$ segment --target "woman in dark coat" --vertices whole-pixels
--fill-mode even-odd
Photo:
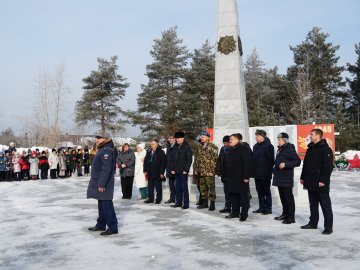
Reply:
[[[295,223],[295,203],[292,188],[293,190],[294,178],[294,168],[300,166],[301,161],[297,153],[293,144],[289,143],[289,134],[282,132],[277,136],[278,140],[278,149],[275,161],[273,182],[273,186],[277,186],[278,188],[281,201],[283,207],[283,211],[281,216],[275,217],[275,220],[282,220],[284,224],[290,224]]]
[[[129,144],[125,143],[122,147],[122,149],[117,158],[117,163],[119,168],[121,180],[121,186],[123,195],[122,199],[131,199],[134,179],[135,163],[135,154],[130,148]]]
[[[222,171],[227,182],[232,206],[232,211],[230,215],[226,216],[226,218],[238,218],[240,215],[240,221],[246,221],[248,214],[248,210],[250,206],[248,195],[249,189],[249,181],[251,170],[252,160],[252,156],[251,149],[242,144],[241,141],[242,137],[241,134],[234,134],[230,136],[230,149],[227,151]],[[241,206],[241,214],[240,211],[240,204]]]

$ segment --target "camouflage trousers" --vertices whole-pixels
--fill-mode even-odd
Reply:
[[[201,195],[201,199],[205,199],[205,200],[209,199],[211,202],[215,202],[216,198],[215,181],[215,176],[207,176],[205,177],[199,177],[200,191]]]

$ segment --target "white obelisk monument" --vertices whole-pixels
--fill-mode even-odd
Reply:
[[[218,5],[217,10],[217,41],[215,87],[214,110],[214,143],[221,147],[223,136],[241,132],[245,141],[249,141],[249,131],[248,114],[246,98],[244,77],[242,57],[243,53],[240,35],[236,0],[217,0]]]

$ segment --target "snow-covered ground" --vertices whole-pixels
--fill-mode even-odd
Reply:
[[[166,205],[146,205],[136,199],[136,193],[132,201],[120,200],[119,181],[118,177],[114,202],[119,221],[119,234],[104,238],[97,233],[88,232],[87,228],[94,225],[97,217],[97,201],[85,199],[88,177],[45,181],[0,183],[1,200],[0,207],[0,269],[167,269],[359,269],[360,261],[359,203],[360,199],[360,172],[334,172],[331,191],[334,213],[334,234],[326,236],[322,235],[322,218],[318,230],[303,231],[298,227],[308,222],[309,211],[307,207],[297,208],[296,224],[284,225],[272,219],[282,211],[278,206],[273,208],[274,215],[262,216],[251,213],[247,222],[241,223],[237,220],[225,220],[224,215],[196,209],[193,204],[189,210],[173,209]],[[252,202],[252,210],[256,209],[256,203]],[[218,204],[217,211],[223,205]]]

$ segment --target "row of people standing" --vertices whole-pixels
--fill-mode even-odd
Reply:
[[[151,142],[151,147],[147,152],[144,163],[144,173],[148,180],[148,186],[149,199],[144,202],[147,203],[154,203],[154,197],[153,193],[154,191],[154,186],[156,190],[156,196],[155,203],[157,204],[161,203],[162,197],[162,182],[166,181],[167,176],[169,180],[170,194],[170,199],[165,202],[168,204],[174,203],[170,207],[177,208],[188,209],[190,204],[189,195],[188,178],[193,160],[193,155],[191,147],[185,139],[185,133],[181,131],[177,131],[174,136],[170,136],[168,140],[169,144],[168,143],[167,153],[164,152],[156,139]]]
[[[76,149],[68,148],[69,149],[60,148],[57,150],[53,149],[50,153],[46,150],[40,152],[39,149],[24,151],[20,153],[16,151],[16,148],[12,148],[4,151],[0,150],[0,181],[9,181],[34,180],[41,179],[43,180],[48,179],[49,171],[51,179],[70,177],[76,171],[78,176],[83,176],[83,167],[84,169],[84,174],[89,175],[90,165],[96,152],[93,147],[90,151],[87,147],[83,150],[80,148]]]
[[[272,213],[271,184],[278,187],[279,194],[282,206],[282,215],[273,218],[285,224],[295,224],[295,202],[293,193],[294,179],[294,168],[300,166],[301,162],[294,145],[289,142],[289,135],[283,131],[277,135],[278,147],[274,160],[274,149],[264,130],[257,130],[255,134],[257,143],[254,145],[252,154],[248,144],[242,142],[242,134],[234,134],[229,137],[224,137],[224,145],[221,150],[218,161],[219,174],[224,184],[224,191],[226,198],[225,208],[219,212],[231,212],[226,218],[236,218],[240,217],[240,221],[245,221],[248,215],[249,203],[248,195],[249,187],[249,180],[251,176],[255,177],[255,182],[259,200],[259,208],[253,212],[267,215]],[[333,168],[334,157],[332,150],[324,139],[322,129],[313,129],[310,134],[311,142],[308,146],[303,165],[300,182],[308,192],[310,208],[310,222],[300,229],[316,229],[319,221],[319,203],[324,215],[324,229],[323,234],[331,234],[333,230],[333,216],[331,202],[329,194],[330,188],[330,179]]]
[[[220,175],[224,183],[225,193],[227,200],[225,210],[231,213],[225,218],[239,218],[242,222],[247,220],[249,207],[249,184],[251,176],[255,176],[257,188],[259,195],[259,209],[254,213],[270,214],[272,210],[271,195],[269,181],[274,172],[273,185],[278,186],[283,209],[282,215],[274,218],[286,224],[291,224],[295,222],[295,205],[292,190],[294,183],[294,168],[300,165],[300,160],[293,145],[289,143],[289,135],[283,132],[278,135],[278,150],[275,160],[271,155],[274,151],[270,144],[265,131],[259,129],[255,135],[258,140],[253,152],[248,144],[242,141],[242,135],[238,133],[224,138],[224,146],[219,153],[221,157],[217,158],[217,148],[209,140],[210,135],[204,131],[201,135],[201,143],[197,146],[195,154],[194,174],[197,178],[201,195],[200,209],[208,207],[208,200],[210,199],[209,211],[215,210],[215,174]],[[105,235],[117,234],[117,220],[113,205],[115,160],[121,171],[124,199],[132,196],[128,187],[133,186],[125,180],[132,174],[127,174],[125,169],[130,167],[137,168],[140,173],[143,160],[143,174],[148,184],[148,199],[143,202],[160,204],[162,200],[162,184],[169,175],[173,179],[170,190],[175,191],[175,197],[173,193],[168,203],[175,202],[171,207],[176,208],[189,209],[188,177],[192,161],[192,151],[190,146],[185,140],[184,132],[176,132],[174,137],[169,137],[169,143],[173,142],[168,149],[167,156],[156,139],[152,140],[150,149],[140,155],[144,150],[138,145],[137,156],[130,151],[129,147],[123,147],[122,152],[118,155],[111,140],[97,135],[98,148],[102,150],[97,154],[88,190],[88,198],[94,198],[98,200],[99,214],[98,222],[95,227],[88,228],[92,231],[103,231],[108,226],[107,230],[100,234]],[[319,220],[318,206],[319,202],[324,212],[325,222],[324,234],[332,234],[332,213],[329,192],[330,179],[333,157],[331,149],[322,138],[323,134],[321,130],[315,128],[310,135],[311,141],[306,154],[300,182],[308,190],[311,216],[309,224],[302,226],[301,229],[315,229]],[[153,196],[156,189],[156,198]],[[256,161],[257,155],[260,160]]]
[[[9,181],[7,182],[15,181],[28,180],[47,179],[48,172],[49,168],[48,159],[45,151],[39,152],[38,150],[33,152],[30,149],[28,152],[24,151],[21,153],[16,152],[16,148],[11,152],[6,149],[4,153],[1,149],[0,152],[0,181]]]
[[[260,207],[252,213],[267,215],[272,214],[272,202],[271,185],[278,187],[279,196],[283,207],[282,214],[274,218],[285,224],[295,224],[295,202],[293,193],[294,179],[294,168],[300,166],[301,162],[294,145],[289,142],[289,134],[282,132],[278,134],[277,149],[276,156],[274,148],[264,130],[256,130],[255,135],[256,142],[252,151],[248,143],[242,141],[242,135],[238,133],[223,137],[223,145],[218,156],[218,147],[210,141],[210,135],[204,131],[200,134],[200,142],[195,148],[193,170],[193,178],[199,189],[199,198],[198,209],[207,209],[211,211],[215,211],[216,192],[215,187],[215,175],[220,176],[224,186],[225,200],[225,207],[219,212],[228,214],[225,218],[238,218],[242,221],[247,221],[250,204],[250,190],[249,186],[250,178],[254,178]],[[189,208],[189,199],[188,176],[192,162],[192,151],[190,146],[184,139],[184,132],[178,132],[168,138],[169,144],[165,153],[155,138],[150,144],[150,149],[144,150],[144,145],[138,145],[135,154],[130,148],[128,144],[124,145],[117,159],[118,166],[120,170],[123,199],[131,199],[134,178],[141,195],[141,199],[146,199],[144,203],[151,203],[160,204],[163,199],[162,184],[168,178],[170,190],[170,199],[164,203],[173,203],[172,207]],[[326,228],[332,228],[332,221],[326,221]],[[320,131],[316,130],[315,135],[322,138]],[[319,196],[312,195],[314,203]],[[327,216],[331,216],[329,211],[324,210]],[[325,199],[325,204],[329,205],[329,199]],[[328,148],[326,141],[320,140]],[[313,213],[316,207],[312,206]],[[328,168],[333,168],[330,163]],[[315,217],[319,215],[315,213]]]
[[[172,207],[181,207],[185,209],[189,208],[188,174],[192,163],[192,151],[190,146],[184,139],[185,135],[184,132],[176,132],[175,136],[169,136],[169,143],[166,154],[159,144],[159,140],[155,139],[150,142],[150,148],[145,151],[145,144],[139,144],[136,148],[135,154],[131,149],[127,143],[123,145],[116,159],[121,179],[122,199],[131,199],[134,180],[140,194],[140,199],[144,199],[147,204],[151,203],[160,204],[163,199],[163,190],[162,183],[169,179],[170,191],[170,199],[165,202],[166,204],[175,203]]]

